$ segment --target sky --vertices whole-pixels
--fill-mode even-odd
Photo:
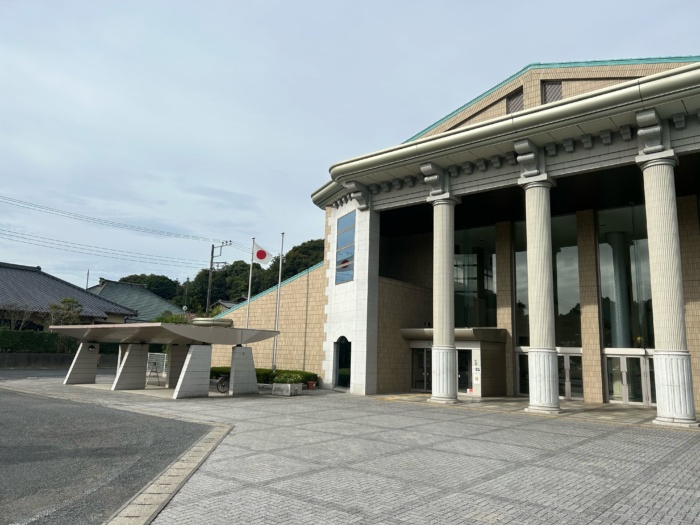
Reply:
[[[533,62],[553,62],[700,55],[700,3],[644,0],[582,3],[443,0],[266,1],[162,0],[0,0],[0,261],[33,266],[80,286],[134,274],[162,274],[183,282],[208,266],[212,242],[231,241],[214,261],[223,263],[250,259],[251,238],[270,252],[278,253],[284,231],[284,251],[307,240],[324,237],[324,212],[312,203],[310,195],[329,180],[328,167],[336,162],[396,145]]]

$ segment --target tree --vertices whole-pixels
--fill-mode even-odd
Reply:
[[[2,320],[2,324],[8,325],[10,330],[14,330],[21,331],[33,312],[29,309],[16,303],[10,303],[0,310],[0,320]]]
[[[80,318],[83,307],[76,299],[68,298],[63,298],[59,304],[51,304],[49,307],[49,311],[48,315],[50,320],[50,325],[63,325],[80,324],[81,320]]]
[[[167,300],[171,300],[176,297],[181,286],[179,281],[171,279],[165,275],[147,274],[134,274],[119,279],[119,282],[124,282],[128,283],[145,285],[148,290]]]

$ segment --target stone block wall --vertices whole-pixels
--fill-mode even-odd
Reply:
[[[700,226],[698,222],[698,212],[697,195],[680,197],[677,201],[678,211],[679,231],[684,293],[686,334],[688,349],[691,355],[691,368],[695,406],[700,408],[700,264]]]
[[[582,211],[576,213],[579,269],[582,351],[584,402],[600,403],[604,402],[603,359],[601,344],[598,267],[598,250],[596,238],[595,214],[592,210]]]
[[[299,274],[282,283],[280,305],[279,329],[281,333],[278,338],[277,351],[277,369],[299,369],[321,374],[323,351],[325,312],[325,295],[326,279],[324,267],[321,265],[310,270]],[[277,292],[276,287],[256,297],[251,300],[249,328],[274,329]],[[252,345],[256,368],[271,368],[272,362],[273,338]],[[221,345],[213,345],[212,366],[231,366],[231,348]],[[245,303],[222,317],[234,319],[234,327],[245,328],[247,307]]]
[[[412,351],[409,346],[409,342],[402,337],[399,331],[402,328],[422,328],[432,321],[432,290],[427,288],[385,278],[379,278],[379,312],[377,358],[377,375],[378,393],[406,392],[411,390],[411,369]]]

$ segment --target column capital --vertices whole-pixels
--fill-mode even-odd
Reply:
[[[650,167],[658,165],[669,165],[672,167],[678,166],[678,158],[672,149],[664,150],[655,153],[647,154],[641,154],[635,157],[635,161],[640,167],[642,171],[643,171]]]
[[[534,176],[524,177],[520,177],[518,180],[518,184],[526,191],[531,188],[538,187],[545,187],[549,189],[556,185],[555,181],[546,173],[542,173]]]

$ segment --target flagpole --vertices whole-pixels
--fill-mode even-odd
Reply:
[[[281,245],[279,259],[279,272],[277,292],[276,317],[275,318],[275,331],[277,331],[279,326],[280,295],[281,289],[282,270],[283,264],[283,257],[284,235],[283,231],[281,234]],[[273,352],[272,367],[273,373],[276,369],[277,340],[278,336],[275,334],[273,345]]]
[[[246,330],[249,325],[250,304],[252,285],[253,263],[254,256],[255,237],[252,238],[251,257],[249,277],[249,282],[247,298],[246,326]]]

